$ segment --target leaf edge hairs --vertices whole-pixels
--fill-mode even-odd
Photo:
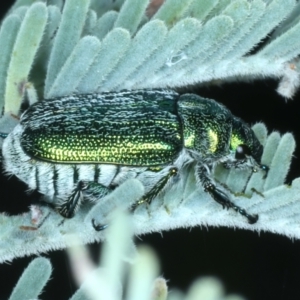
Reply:
[[[252,215],[232,202],[225,188],[213,180],[212,171],[220,163],[226,168],[250,168],[254,173],[260,169],[267,174],[269,167],[260,163],[263,149],[251,128],[239,118],[234,116],[226,107],[211,99],[207,99],[194,94],[179,94],[172,90],[154,90],[147,89],[143,90],[74,95],[55,98],[35,103],[26,110],[21,117],[20,122],[3,142],[3,156],[6,173],[15,175],[32,189],[36,189],[44,195],[43,200],[52,204],[63,217],[72,218],[84,199],[94,202],[99,201],[127,179],[136,178],[141,181],[145,188],[145,195],[133,205],[133,209],[138,205],[149,203],[171,185],[176,183],[184,168],[193,165],[197,183],[217,202],[224,208],[231,208],[247,218],[251,225],[258,220],[258,215]],[[103,230],[105,226],[92,223],[96,230]]]

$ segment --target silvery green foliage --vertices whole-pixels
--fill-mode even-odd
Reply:
[[[63,9],[63,0],[46,1],[18,0],[3,21],[0,33],[1,52],[0,77],[0,109],[5,104],[5,111],[17,114],[28,81],[33,82],[38,91],[38,96],[47,98],[73,92],[83,93],[88,92],[159,87],[171,87],[176,88],[193,84],[208,84],[213,80],[225,81],[234,79],[245,80],[270,77],[281,78],[278,90],[284,97],[291,98],[299,85],[298,64],[297,57],[300,51],[298,35],[300,24],[298,14],[300,4],[293,0],[288,0],[283,4],[281,0],[266,1],[260,0],[211,1],[203,0],[169,0],[164,3],[154,16],[149,19],[144,15],[149,0],[133,1],[117,1],[107,0],[97,1],[83,0],[79,2],[72,0],[67,0]],[[268,38],[264,47],[249,56],[248,52],[276,28],[272,35]],[[16,55],[10,56],[13,51]]]
[[[3,21],[0,30],[1,55],[0,74],[0,110],[4,106],[5,115],[0,121],[1,132],[10,132],[13,122],[6,121],[13,115],[18,115],[21,101],[25,95],[33,102],[40,98],[48,98],[73,93],[89,93],[123,89],[179,87],[194,84],[207,84],[213,80],[249,79],[263,77],[281,77],[279,92],[289,98],[298,86],[297,57],[300,52],[298,33],[300,22],[298,17],[299,5],[293,0],[281,1],[243,0],[229,1],[167,0],[151,19],[144,15],[148,1],[142,0],[133,6],[133,0],[112,1],[66,0],[64,7],[60,0],[45,1],[18,0]],[[292,134],[280,136],[277,132],[268,135],[265,127],[260,123],[253,128],[265,148],[262,163],[271,166],[267,179],[260,173],[251,174],[247,171],[228,171],[217,168],[214,173],[217,180],[227,185],[230,190],[238,194],[232,194],[233,201],[251,213],[260,215],[259,221],[254,225],[247,224],[244,219],[233,211],[224,210],[196,185],[193,173],[187,169],[177,185],[153,201],[149,207],[141,204],[133,214],[134,233],[138,235],[149,232],[173,229],[180,227],[203,225],[239,227],[257,231],[266,230],[300,239],[300,234],[296,229],[300,220],[296,212],[299,208],[299,179],[295,179],[290,188],[284,184],[295,144]],[[0,261],[11,260],[16,257],[67,247],[69,243],[66,237],[72,233],[77,233],[83,243],[104,240],[104,232],[95,232],[91,224],[93,217],[99,223],[108,224],[114,206],[126,209],[144,193],[140,182],[132,181],[121,186],[92,209],[88,204],[72,219],[64,221],[61,216],[46,207],[32,207],[30,213],[12,217],[0,214],[1,231],[0,236]],[[252,54],[248,53],[274,29],[264,46]],[[277,25],[284,20],[281,27]]]
[[[52,271],[51,265],[49,260],[42,257],[40,257],[33,260],[28,266],[23,273],[15,287],[9,299],[9,300],[30,299],[37,299],[42,290],[49,279]]]
[[[18,115],[21,102],[24,96],[29,97],[31,104],[39,98],[46,98],[73,93],[86,93],[125,89],[177,87],[194,84],[208,84],[213,80],[244,80],[269,77],[280,78],[278,92],[286,98],[292,97],[299,85],[299,64],[297,58],[300,52],[298,33],[300,21],[299,15],[300,5],[293,0],[252,0],[221,1],[215,0],[167,0],[152,18],[144,16],[148,1],[125,0],[111,1],[67,0],[64,7],[62,0],[35,1],[31,0],[18,0],[2,22],[0,30],[0,110],[4,107],[5,115],[0,121],[1,132],[10,132],[18,120],[11,115]],[[253,128],[264,147],[262,162],[271,167],[267,179],[260,173],[251,174],[248,170],[230,172],[219,167],[215,171],[215,179],[227,185],[232,192],[233,201],[251,213],[258,213],[261,219],[254,225],[247,224],[244,219],[233,211],[224,210],[202,190],[196,187],[194,175],[188,168],[177,185],[153,201],[149,207],[142,205],[138,207],[131,218],[133,234],[138,235],[154,231],[168,230],[181,227],[204,225],[238,227],[256,231],[265,230],[299,239],[299,198],[300,180],[296,178],[290,186],[283,185],[295,145],[292,134],[268,133],[263,124],[257,124]],[[135,179],[123,184],[96,206],[85,205],[73,219],[66,220],[46,207],[32,206],[29,213],[18,216],[0,215],[0,261],[9,261],[19,257],[61,248],[76,244],[104,240],[107,234],[111,249],[108,244],[101,260],[101,266],[106,268],[106,273],[101,269],[95,270],[93,275],[87,277],[72,299],[90,299],[99,292],[93,291],[90,286],[102,287],[103,299],[120,299],[124,268],[124,259],[132,261],[133,244],[126,244],[122,238],[128,237],[130,230],[126,225],[111,221],[112,213],[116,207],[124,211],[143,195],[143,186]],[[150,284],[159,272],[156,260],[150,250],[143,249],[140,264],[133,264],[130,274],[127,299],[150,299]],[[37,258],[27,268],[14,290],[10,299],[24,298],[24,291],[28,292],[27,298],[37,298],[51,273],[51,267],[47,259]],[[221,285],[213,279],[203,279],[192,286],[187,296],[175,291],[168,295],[169,300],[182,299],[242,299],[235,296],[225,298]],[[167,299],[167,289],[165,279],[158,279],[154,286],[155,299]],[[91,224],[93,217],[100,224],[112,223],[112,231],[95,232]],[[89,266],[87,257],[71,254],[74,265]],[[248,53],[273,30],[264,47],[251,54]],[[80,241],[70,238],[74,233]]]
[[[224,300],[243,300],[241,296],[233,295],[225,296],[224,288],[218,280],[212,277],[208,277],[196,280],[189,289],[186,295],[177,289],[168,294],[167,282],[164,278],[158,277],[160,270],[158,261],[153,250],[145,246],[135,249],[132,240],[133,228],[132,219],[118,211],[114,216],[114,221],[111,227],[107,231],[107,239],[104,243],[99,266],[95,266],[89,256],[87,249],[80,245],[81,243],[77,236],[69,236],[68,240],[75,245],[68,249],[70,261],[72,266],[75,278],[80,287],[70,299],[73,300],[95,300],[99,299],[112,300],[151,300],[211,300],[215,299]],[[41,292],[51,274],[51,266],[48,259],[40,257],[33,260],[24,272],[13,291],[9,300],[26,299],[36,299]]]

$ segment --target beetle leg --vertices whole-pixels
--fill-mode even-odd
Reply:
[[[101,225],[103,224],[97,224],[95,221],[95,219],[92,219],[92,224],[93,228],[97,231],[101,231],[107,228],[108,226],[107,224]]]
[[[91,201],[95,201],[100,199],[102,198],[111,192],[112,192],[113,189],[112,188],[106,187],[98,183],[94,182],[90,182],[89,184],[88,182],[87,188],[84,192],[84,194],[85,198]],[[97,224],[95,220],[96,219],[92,219],[92,224],[93,228],[97,231],[101,231],[107,228],[109,226],[106,224]]]
[[[132,206],[131,210],[134,210],[137,206],[141,204],[146,203],[150,204],[153,199],[163,190],[169,181],[170,179],[178,173],[178,169],[175,167],[171,167],[166,175],[161,178],[160,179],[143,197]]]
[[[107,187],[99,183],[95,182],[88,182],[87,184],[86,182],[86,187],[83,194],[85,199],[90,201],[93,202],[97,201],[107,195],[113,191],[113,188],[109,187]]]
[[[258,219],[258,215],[252,215],[247,213],[247,211],[231,202],[229,198],[223,191],[219,189],[212,183],[208,173],[209,172],[208,167],[206,167],[202,165],[198,165],[196,175],[199,180],[202,184],[204,188],[205,191],[208,192],[215,201],[222,205],[223,208],[231,208],[247,218],[249,223],[252,224],[256,223]]]
[[[251,215],[247,213],[247,211],[238,206],[233,203],[228,199],[227,195],[220,190],[216,188],[216,186],[211,183],[208,183],[204,185],[204,187],[205,191],[209,193],[215,201],[221,204],[223,208],[231,208],[247,218],[249,223],[252,224],[256,223],[258,219],[258,215]]]
[[[79,207],[83,199],[83,193],[82,193],[85,188],[84,182],[80,181],[79,181],[74,189],[68,198],[62,203],[57,207],[58,212],[64,217],[67,218],[72,218]]]
[[[245,159],[239,159],[233,160],[233,161],[229,159],[222,162],[223,167],[227,169],[235,168],[236,169],[241,169],[250,168],[255,173],[260,169],[265,173],[263,177],[264,178],[266,178],[268,174],[269,168],[269,167],[263,164],[260,164],[256,162],[253,158],[249,157]]]
[[[133,211],[137,206],[141,204],[146,203],[150,204],[153,199],[163,190],[171,178],[177,174],[179,170],[175,167],[171,167],[166,175],[162,176],[154,186],[138,201],[131,206],[131,211]],[[107,228],[108,224],[97,224],[93,218],[92,220],[92,224],[95,230],[97,231],[101,231]],[[151,170],[157,171],[161,171],[161,168],[148,168]]]
[[[112,191],[112,189],[95,182],[89,182],[79,181],[74,189],[68,198],[62,203],[57,207],[58,212],[65,218],[72,218],[84,199],[95,201],[102,198],[106,195]]]

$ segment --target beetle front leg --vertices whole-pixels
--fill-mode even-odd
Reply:
[[[248,214],[246,210],[238,206],[233,203],[228,199],[227,195],[220,190],[216,188],[216,186],[211,183],[208,183],[204,185],[204,187],[205,191],[209,193],[215,201],[222,205],[223,208],[231,208],[247,218],[249,223],[249,224],[253,224],[257,222],[258,218],[258,215],[254,215]]]
[[[223,161],[222,164],[225,169],[232,169],[232,168],[236,169],[240,169],[251,168],[254,173],[258,172],[258,169],[262,170],[264,173],[263,179],[264,178],[266,178],[268,174],[269,170],[269,167],[263,164],[256,163],[253,159],[251,161],[249,158],[249,161],[243,160],[237,160],[233,161],[227,160],[229,161]]]
[[[269,167],[263,164],[259,163],[251,156],[251,152],[248,146],[244,145],[245,144],[241,144],[236,147],[235,157],[227,156],[227,159],[223,160],[222,162],[224,167],[227,169],[235,168],[236,169],[251,168],[253,172],[257,172],[259,168],[260,169],[265,173],[264,178],[268,175]]]
[[[249,223],[252,224],[256,223],[258,219],[258,215],[252,215],[247,213],[247,211],[236,205],[232,202],[231,202],[229,198],[223,191],[219,189],[214,185],[209,177],[208,170],[207,168],[202,165],[196,167],[197,168],[196,175],[203,186],[205,191],[208,192],[215,201],[222,205],[223,208],[231,208],[247,218]]]

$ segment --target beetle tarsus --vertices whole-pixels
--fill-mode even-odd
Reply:
[[[204,164],[199,164],[196,169],[196,177],[198,177],[199,182],[201,182],[204,188],[204,191],[209,193],[212,198],[221,205],[225,209],[229,209],[229,208],[233,209],[240,214],[248,219],[249,224],[254,224],[258,219],[258,215],[252,215],[248,214],[245,210],[231,202],[229,198],[226,193],[219,189],[212,183],[209,175],[210,171],[210,167]]]
[[[236,205],[230,201],[225,193],[218,189],[211,183],[207,183],[204,187],[205,191],[209,193],[214,200],[220,204],[221,204],[224,209],[227,208],[227,209],[231,208],[243,216],[245,216],[248,220],[249,224],[253,224],[257,222],[258,218],[258,215],[252,215],[247,213],[247,211]]]
[[[106,229],[108,226],[108,224],[103,224],[105,225],[101,224],[96,224],[95,219],[92,219],[92,224],[93,228],[97,231],[101,231]]]
[[[164,176],[154,185],[150,191],[139,200],[131,206],[131,211],[134,211],[138,205],[139,206],[141,204],[146,203],[150,204],[153,199],[160,194],[167,184],[172,177],[178,174],[178,168],[174,167],[172,167],[168,170],[170,171]]]
[[[262,164],[258,165],[260,166],[261,170],[263,170],[265,173],[263,177],[265,179],[267,176],[269,171],[269,167],[266,165]]]

